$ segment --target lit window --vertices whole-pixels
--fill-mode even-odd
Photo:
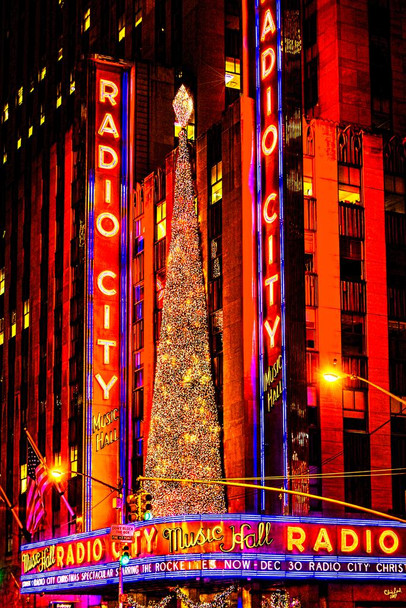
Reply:
[[[188,140],[194,140],[195,138],[195,125],[193,124],[188,124],[187,127],[187,136]],[[181,125],[179,123],[175,122],[175,137],[179,137],[179,133],[181,129]]]
[[[240,90],[239,89],[241,88],[240,83],[241,80],[240,75],[240,60],[228,57],[227,56],[225,64],[225,83],[226,87]]]
[[[211,205],[222,199],[222,160],[220,162],[213,166],[211,170]]]
[[[303,162],[303,192],[305,196],[313,196],[313,175],[312,158],[304,157]]]
[[[5,290],[5,269],[4,266],[1,270],[0,268],[0,295],[4,294]]]
[[[88,8],[84,14],[83,23],[83,32],[86,32],[90,27],[90,8]]]
[[[61,105],[62,103],[61,84],[60,82],[57,86],[57,93],[56,106],[58,109]]]
[[[4,165],[7,161],[7,154],[5,150],[3,152],[3,163]]]
[[[360,169],[356,167],[352,167],[343,164],[339,164],[339,201],[354,204],[361,204],[361,176]]]
[[[22,464],[20,467],[20,493],[22,494],[26,492],[27,488],[27,464]]]
[[[10,333],[11,338],[15,337],[16,335],[16,311],[13,311],[11,314]]]
[[[73,445],[71,446],[70,447],[70,463],[71,477],[73,477],[77,475],[78,465],[78,450],[77,445]]]
[[[70,79],[69,94],[72,94],[75,90],[75,83],[74,74],[72,71],[70,74]]]
[[[3,114],[4,116],[4,122],[6,122],[8,120],[9,116],[9,105],[7,102],[4,106]]]
[[[23,102],[23,88],[22,85],[18,91],[17,95],[17,99],[18,105],[21,105]]]
[[[27,300],[23,302],[23,327],[24,329],[29,327],[29,313],[30,309],[29,304],[29,300]]]
[[[123,40],[125,37],[125,16],[123,15],[119,18],[118,25],[118,38],[119,42]]]
[[[59,452],[55,452],[54,455],[54,468],[56,469],[60,469],[62,462],[61,453]],[[55,398],[58,399],[58,398],[59,397]]]
[[[63,56],[63,48],[61,48],[63,47],[59,48],[58,53],[58,61],[62,60]]]
[[[42,105],[41,104],[40,113],[40,125],[41,125],[45,123],[45,113],[44,113]]]
[[[31,124],[28,129],[28,138],[30,138],[32,136],[33,132],[33,127]]]
[[[17,149],[20,149],[22,144],[22,139],[23,138],[19,137],[17,139]]]
[[[166,236],[166,202],[164,201],[156,206],[156,240],[158,241]]]
[[[39,75],[39,80],[41,81],[45,78],[46,74],[46,66],[45,66],[40,70]]]
[[[141,9],[137,11],[135,17],[135,27],[137,27],[141,25],[142,23],[142,11]]]
[[[4,343],[4,318],[0,318],[0,345],[3,345]]]

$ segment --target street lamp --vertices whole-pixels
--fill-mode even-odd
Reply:
[[[82,477],[90,479],[104,486],[109,488],[114,491],[121,493],[122,489],[122,483],[120,479],[117,487],[116,487],[90,475],[79,471],[74,471],[75,475],[78,475]],[[57,481],[60,481],[67,472],[56,469],[50,469],[49,472],[52,477]],[[68,471],[71,472],[73,471]]]
[[[365,383],[371,386],[395,400],[402,404],[406,407],[406,400],[405,400],[390,392],[378,385],[373,383],[365,378],[362,377],[355,374],[350,374],[342,372],[341,374],[331,373],[333,372],[329,372],[323,374],[324,379],[329,382],[334,382],[341,379],[347,378],[353,380],[357,380]]]
[[[122,520],[124,517],[124,502],[122,496],[121,497],[123,484],[121,477],[118,482],[118,486],[116,487],[90,475],[79,471],[74,471],[76,475],[86,478],[90,479],[95,482],[100,484],[116,492],[120,495],[121,499],[121,514]],[[129,552],[125,551],[123,557],[123,561],[120,557],[119,564],[119,573],[118,594],[119,604],[120,608],[123,606],[121,599],[123,595],[123,576],[122,567],[128,563],[129,559]],[[66,472],[61,471],[58,469],[52,469],[48,471],[52,477],[56,480],[61,480],[63,476]]]

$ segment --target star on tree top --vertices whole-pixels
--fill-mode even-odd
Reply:
[[[175,97],[173,102],[173,106],[175,113],[177,123],[184,129],[187,125],[191,115],[193,111],[193,100],[191,96],[188,92],[185,86],[182,84],[177,93]]]

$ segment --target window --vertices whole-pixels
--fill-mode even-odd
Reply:
[[[365,331],[365,319],[363,315],[342,313],[341,326],[342,324],[342,347],[343,355],[360,355],[364,354],[365,344],[364,345]]]
[[[27,463],[20,465],[20,493],[22,494],[26,492],[27,488]]]
[[[3,121],[6,122],[8,120],[9,116],[9,105],[7,102],[4,106],[3,113]]]
[[[16,335],[16,311],[13,311],[10,316],[10,337],[15,337]]]
[[[44,79],[46,75],[47,70],[45,65],[39,72],[39,76],[38,80],[40,81],[44,80]]]
[[[44,110],[42,105],[41,103],[40,110],[40,125],[44,124],[45,122],[45,115]]]
[[[17,97],[17,101],[18,105],[22,105],[23,101],[23,87],[21,86],[18,90]]]
[[[83,32],[86,32],[90,27],[90,16],[91,12],[89,7],[85,12],[84,14],[83,21]]]
[[[59,108],[62,104],[61,83],[58,83],[57,87],[56,98],[56,107]]]
[[[23,328],[25,329],[29,327],[29,315],[30,309],[29,304],[29,300],[25,300],[23,304]]]
[[[61,468],[62,461],[61,454],[60,452],[55,452],[54,455],[54,468],[59,469]]]
[[[212,205],[222,199],[222,160],[212,167],[211,172],[211,180],[210,199]]]
[[[75,477],[77,475],[78,467],[78,449],[77,445],[71,445],[70,448],[70,463],[71,477]]]
[[[155,239],[158,241],[166,236],[166,201],[163,202],[156,205],[156,230]]]
[[[74,72],[71,72],[70,75],[70,81],[69,90],[69,94],[73,94],[75,90],[75,81]]]
[[[3,345],[4,343],[4,318],[0,318],[0,345]]]
[[[4,266],[1,270],[0,268],[0,295],[4,294],[5,290],[5,269]]]
[[[195,139],[195,126],[192,122],[187,125],[187,139],[191,141]],[[179,123],[175,122],[175,137],[178,138],[181,129],[181,125]]]
[[[225,86],[229,88],[240,90],[241,86],[240,67],[240,60],[236,58],[226,57],[225,68]]]
[[[32,136],[33,132],[33,127],[30,123],[28,130],[28,138],[30,138]]]
[[[361,204],[361,178],[360,169],[356,167],[352,167],[345,165],[339,165],[339,201],[342,202],[354,204]]]
[[[63,47],[59,48],[58,53],[58,61],[61,61],[63,57],[63,48],[61,48]]]
[[[304,196],[313,196],[313,165],[312,158],[308,158],[304,157],[303,160],[303,192]]]
[[[125,37],[125,15],[123,15],[119,18],[118,23],[118,40],[119,42],[123,40]]]

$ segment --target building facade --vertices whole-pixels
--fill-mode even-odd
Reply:
[[[401,522],[406,516],[406,362],[405,37],[406,13],[398,0],[362,0],[358,2],[264,0],[256,3],[200,0],[75,2],[67,0],[18,1],[11,8],[2,3],[0,38],[1,171],[0,312],[1,418],[1,477],[0,546],[3,605],[117,606],[119,542],[110,540],[110,525],[124,522],[119,500],[136,491],[145,470],[174,206],[180,125],[175,124],[172,102],[181,83],[190,91],[195,105],[187,127],[206,294],[212,372],[220,427],[221,459],[224,478],[274,487],[274,492],[239,486],[226,487],[226,515],[182,515],[138,523],[127,572],[124,568],[124,593],[144,607],[150,602],[221,602],[257,606],[387,606],[404,604],[406,530]],[[63,473],[62,479],[44,492],[45,515],[31,536],[26,532],[30,440],[49,466]],[[338,383],[325,383],[324,371],[343,376]],[[343,502],[379,512],[368,514]]]

